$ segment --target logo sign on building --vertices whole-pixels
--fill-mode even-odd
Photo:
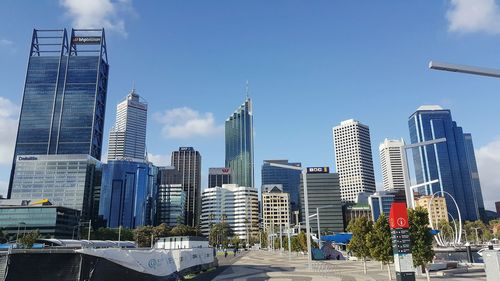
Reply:
[[[18,160],[38,160],[38,158],[33,156],[18,156]]]
[[[209,168],[209,174],[224,175],[231,174],[231,169],[229,168]]]
[[[179,151],[194,151],[194,148],[192,147],[181,147],[180,146]]]
[[[329,167],[308,167],[307,169],[307,173],[329,173]]]
[[[72,43],[75,44],[93,44],[97,45],[101,44],[101,37],[97,36],[84,36],[86,37],[74,36],[76,37],[72,37]]]
[[[391,235],[396,275],[396,281],[415,281],[415,272],[414,272],[412,256],[410,247],[409,224],[406,203],[402,202],[393,202],[391,206],[389,217],[389,225],[391,229]]]

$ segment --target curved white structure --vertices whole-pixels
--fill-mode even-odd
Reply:
[[[435,197],[435,195],[440,193],[444,196],[444,195],[448,195],[453,201],[456,207],[458,215],[458,227],[455,219],[448,211],[448,215],[453,219],[455,231],[454,232],[454,238],[453,245],[457,245],[461,244],[462,226],[461,218],[461,214],[457,203],[453,196],[449,193],[445,191],[438,191],[434,193],[433,192],[431,199],[429,200],[428,207],[428,211],[430,214],[431,210],[431,206],[432,202]],[[444,240],[442,235],[439,233],[433,237],[435,238],[435,239],[439,246],[447,246],[447,241]],[[432,229],[437,229],[439,223],[437,223],[435,227],[430,217],[429,218],[429,223]]]

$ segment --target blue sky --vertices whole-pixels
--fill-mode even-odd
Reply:
[[[428,70],[427,65],[431,59],[457,63],[500,68],[500,2],[493,0],[385,1],[166,1],[54,0],[26,1],[5,0],[0,3],[0,192],[7,184],[32,28],[105,27],[106,31],[110,66],[106,121],[106,135],[114,121],[116,104],[130,91],[134,80],[138,92],[149,102],[149,115],[147,143],[151,159],[158,164],[168,164],[171,151],[181,146],[193,146],[202,153],[204,182],[209,167],[224,166],[224,151],[223,122],[245,99],[245,81],[249,80],[250,94],[254,101],[256,183],[260,185],[260,167],[264,159],[288,159],[302,162],[307,166],[334,166],[332,127],[346,119],[354,118],[370,126],[377,182],[381,182],[378,145],[385,138],[408,138],[407,118],[422,104],[438,104],[451,109],[454,119],[468,132],[473,133],[486,205],[491,209],[493,201],[499,201],[500,140],[499,79]]]

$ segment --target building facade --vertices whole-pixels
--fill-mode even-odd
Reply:
[[[122,102],[117,105],[116,121],[114,126],[111,130],[109,135],[108,154],[108,160],[119,160],[126,159],[136,161],[144,161],[145,157],[146,143],[147,109],[147,103],[140,98],[135,89],[133,89]]]
[[[147,225],[152,225],[155,220],[156,208],[156,204],[155,200],[157,191],[157,168],[150,163],[142,162],[136,162],[124,160],[112,160],[103,165],[103,173],[99,213],[105,222],[107,227],[116,228],[120,226],[131,229]]]
[[[247,241],[250,237],[258,235],[259,227],[259,211],[258,192],[256,188],[252,187],[241,187],[235,184],[228,184],[221,187],[208,188],[203,191],[202,198],[201,230],[204,236],[208,236],[212,224],[223,222],[227,222],[230,226],[236,236],[243,240]]]
[[[447,206],[445,197],[437,196],[431,201],[432,196],[420,196],[415,202],[417,207],[422,207],[428,211],[429,219],[432,223],[434,227],[437,227],[442,221],[449,222]]]
[[[281,229],[283,234],[286,229],[291,227],[290,222],[291,213],[290,212],[290,194],[284,191],[283,185],[277,184],[275,185],[263,185],[261,190],[262,190],[261,206],[262,218],[262,227],[268,234],[275,233]]]
[[[403,139],[399,140],[393,140],[385,139],[383,143],[380,144],[379,148],[382,172],[383,180],[383,187],[385,191],[400,190],[404,191],[407,184],[409,184],[409,179],[405,148],[404,149],[405,143]]]
[[[46,238],[73,239],[77,239],[79,234],[80,211],[64,207],[52,205],[49,200],[32,200],[12,199],[10,200],[0,200],[0,228],[8,240],[16,240],[17,236],[21,236],[35,230],[39,231],[41,237]]]
[[[463,130],[452,118],[450,110],[444,109],[439,106],[421,106],[417,111],[410,116],[408,122],[411,140],[411,144],[442,138],[446,138],[446,142],[429,145],[412,149],[416,179],[418,184],[424,183],[434,180],[438,180],[439,182],[419,188],[418,192],[423,195],[431,195],[437,192],[447,192],[442,195],[447,196],[448,192],[456,201],[463,220],[476,220],[480,217],[479,213],[478,202],[482,202],[482,198],[478,199],[479,193],[473,189],[472,170],[470,166],[472,154],[467,152],[465,139]],[[458,218],[458,213],[453,200],[447,200],[447,209],[453,217]]]
[[[341,232],[344,230],[343,221],[342,206],[339,182],[339,175],[336,173],[329,173],[327,169],[323,172],[317,173],[307,173],[307,180],[309,205],[309,215],[315,214],[319,207],[320,217],[320,226],[321,232]],[[301,174],[300,194],[301,208],[301,215],[302,221],[305,221],[305,209],[303,193],[304,194],[303,178]],[[316,219],[310,219],[310,225],[313,230],[317,230],[317,223]],[[321,207],[330,206],[326,208]]]
[[[355,219],[361,217],[365,217],[370,220],[373,220],[371,211],[371,207],[367,204],[361,204],[345,203],[343,206],[343,210],[344,226],[346,231],[349,224],[352,219]]]
[[[278,184],[283,186],[283,191],[290,195],[290,206],[291,212],[300,210],[300,179],[301,171],[271,166],[269,163],[274,163],[293,166],[301,167],[301,163],[293,163],[286,160],[264,160],[261,171],[261,179],[262,185],[274,185]],[[296,224],[297,222],[293,222]]]
[[[88,155],[70,155],[33,155],[17,156],[15,173],[13,179],[11,198],[29,200],[44,198],[49,199],[54,206],[59,206],[79,210],[83,220],[89,220],[97,217],[99,203],[97,195],[100,191],[101,186],[102,166],[101,162]]]
[[[65,29],[59,30],[38,30],[34,29],[33,33],[24,88],[8,194],[9,199],[11,196],[17,156],[28,155],[85,154],[99,160],[101,156],[109,65],[107,59],[106,43],[103,29],[93,30],[81,30],[73,29],[69,38]]]
[[[392,204],[395,200],[395,196],[392,192],[384,191],[378,191],[369,197],[368,202],[371,209],[371,213],[372,215],[371,219],[375,222],[378,220],[379,216],[383,214],[387,218],[389,217],[390,209]]]
[[[335,158],[336,170],[340,178],[340,185],[342,201],[347,202],[357,202],[357,197],[360,192],[375,193],[375,181],[369,127],[355,120],[351,119],[350,120],[342,121],[340,125],[333,128],[333,136],[335,151]]]
[[[209,168],[208,183],[208,188],[216,187],[217,186],[221,186],[224,184],[230,184],[231,182],[231,169],[229,168],[224,167],[220,168]]]
[[[180,224],[185,224],[186,194],[184,191],[181,181],[181,174],[175,167],[171,166],[159,167],[158,172],[158,183],[157,208],[157,224],[161,224],[163,223],[169,226],[174,226]]]
[[[242,186],[254,187],[254,163],[253,122],[253,108],[251,99],[247,98],[243,104],[225,121],[225,166],[231,168],[232,172],[232,183]]]
[[[180,147],[178,151],[172,152],[171,161],[171,165],[175,167],[180,172],[181,182],[186,197],[185,212],[185,224],[194,227],[199,226],[199,219],[201,212],[201,154],[192,147]]]
[[[472,186],[476,204],[478,209],[480,219],[487,222],[487,217],[485,211],[484,202],[477,165],[472,138],[472,135],[469,133],[465,133],[464,136],[466,152],[467,157],[467,161],[469,165],[471,176]]]

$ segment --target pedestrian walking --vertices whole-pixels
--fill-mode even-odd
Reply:
[[[228,253],[226,247],[224,250],[224,257],[227,258]]]

